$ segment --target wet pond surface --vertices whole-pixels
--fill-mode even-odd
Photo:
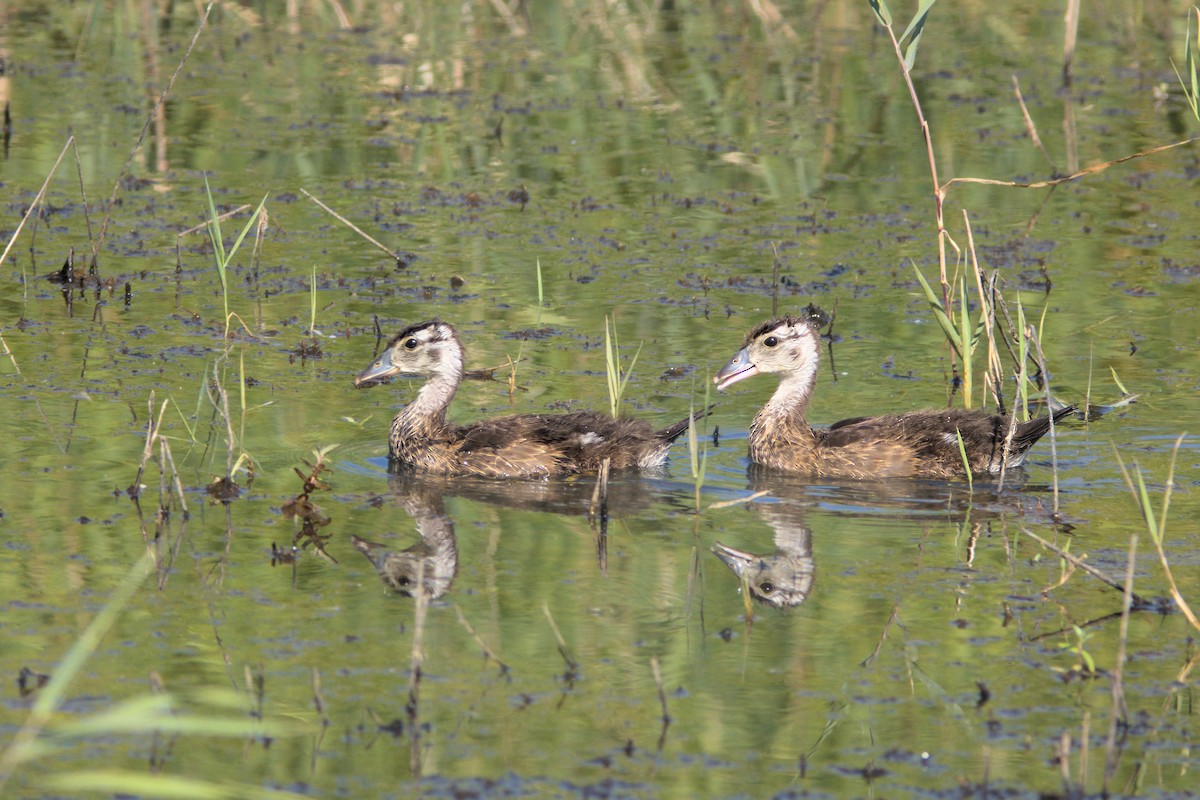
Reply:
[[[811,410],[812,422],[947,404],[950,355],[910,265],[937,273],[927,164],[894,58],[865,3],[785,10],[785,26],[766,24],[752,12],[541,6],[506,22],[491,5],[363,8],[348,31],[325,9],[290,23],[280,2],[214,13],[118,188],[107,226],[102,212],[160,88],[181,61],[198,23],[193,6],[156,17],[27,3],[7,10],[4,85],[13,121],[2,172],[4,261],[0,511],[0,675],[9,676],[0,727],[8,741],[30,714],[16,686],[49,674],[148,548],[158,561],[67,694],[59,721],[84,719],[159,685],[192,703],[212,688],[236,688],[248,712],[300,728],[273,740],[107,735],[77,739],[12,773],[17,796],[57,796],[46,780],[62,771],[109,768],[216,779],[316,796],[979,796],[1101,792],[1110,752],[1112,791],[1162,797],[1194,792],[1193,630],[1179,611],[1140,610],[1129,616],[1115,747],[1107,747],[1122,634],[1120,593],[1042,546],[1036,536],[1123,581],[1131,533],[1140,532],[1133,589],[1153,605],[1170,590],[1115,455],[1141,466],[1157,508],[1178,436],[1199,429],[1195,146],[1128,162],[1049,192],[956,185],[946,216],[962,244],[961,208],[969,209],[980,259],[1040,325],[1054,396],[1078,404],[1140,396],[1089,424],[1069,419],[1011,481],[815,481],[749,470],[746,427],[775,384],[762,376],[714,397],[699,491],[682,440],[665,470],[611,477],[607,516],[589,518],[595,476],[518,484],[388,475],[388,420],[416,394],[415,380],[356,391],[352,378],[403,325],[439,316],[459,327],[470,369],[495,370],[462,386],[451,417],[607,408],[604,318],[614,319],[623,362],[635,361],[624,410],[663,427],[705,403],[705,385],[761,320],[814,303],[837,314]],[[1061,11],[1018,11],[1002,22],[983,4],[931,17],[916,67],[943,174],[1030,181],[1185,138],[1196,130],[1175,89],[1184,18],[1141,19],[1113,2],[1082,24],[1072,88],[1061,88]],[[1164,550],[1183,597],[1200,602],[1196,439],[1180,445]],[[265,194],[266,233],[243,242],[222,285],[204,229],[206,176],[220,211],[251,206],[222,224],[227,248]],[[771,573],[775,605],[750,600],[714,549],[717,542]],[[1011,88],[1015,74],[1055,168],[1031,145]],[[53,282],[73,248],[76,274],[86,274],[100,229],[97,285]],[[34,222],[15,233],[72,132],[75,137]],[[429,582],[428,606],[388,588],[359,546],[385,565],[391,588]],[[307,191],[382,242],[387,254],[318,207]],[[149,425],[162,420],[133,502]],[[213,485],[237,461],[234,493]]]

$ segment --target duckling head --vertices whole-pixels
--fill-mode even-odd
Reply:
[[[807,318],[785,316],[762,323],[748,334],[742,348],[714,377],[718,390],[723,390],[735,383],[761,373],[780,373],[786,379],[798,379],[805,383],[813,381],[819,360],[818,333]]]
[[[395,376],[411,376],[429,378],[444,378],[455,381],[460,378],[463,370],[463,349],[453,327],[447,323],[435,319],[407,327],[391,340],[385,349],[373,363],[356,376],[354,382],[356,387],[368,386]]]
[[[760,555],[740,550],[715,542],[712,551],[731,571],[743,581],[752,598],[759,603],[781,609],[800,605],[811,592],[814,580],[813,560],[810,553],[806,555],[781,551],[766,555]]]

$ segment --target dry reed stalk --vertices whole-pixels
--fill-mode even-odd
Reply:
[[[43,201],[49,184],[66,154],[68,148],[74,146],[75,139],[72,134],[68,139],[34,199],[30,204],[24,216],[9,240],[8,244],[0,255],[0,263],[4,263],[7,259],[9,253],[30,217],[35,214]]]
[[[988,366],[985,372],[985,386],[991,389],[994,401],[999,413],[1005,413],[1002,385],[1003,381],[1003,371],[995,339],[995,326],[996,322],[994,298],[995,292],[995,281],[990,281],[991,292],[985,292],[983,270],[978,261],[968,212],[963,209],[963,221],[967,236],[967,250],[975,278],[975,282],[985,322],[984,327],[988,342],[987,359]],[[1008,453],[1006,450],[1003,457],[1007,458]],[[981,407],[986,407],[985,401]]]
[[[321,208],[372,244],[395,260],[399,260],[400,257],[398,253],[391,250],[368,234],[352,222],[342,215],[334,210],[303,188],[301,188],[301,192]]]
[[[1112,588],[1123,593],[1127,591],[1127,586],[1103,573],[1103,572],[1087,563],[1080,558],[1070,554],[1034,533],[1023,526],[1020,531],[1075,567],[1091,575]],[[1135,593],[1131,593],[1134,603],[1140,607],[1146,604],[1142,598]]]
[[[1062,73],[1064,87],[1071,86],[1073,79],[1073,61],[1080,15],[1080,0],[1067,0],[1067,7],[1064,20],[1064,61]]]
[[[741,497],[731,500],[715,502],[706,507],[710,510],[722,509],[752,502],[760,498],[770,494],[770,490],[762,490],[745,497]]]
[[[961,183],[1029,189],[1046,188],[1068,183],[1091,174],[1099,173],[1113,166],[1129,161],[1145,157],[1200,141],[1200,137],[1193,137],[1169,144],[1161,145],[1105,162],[1091,165],[1065,176],[1034,182],[1021,182],[969,177],[952,178],[940,187],[944,191],[954,184]]]

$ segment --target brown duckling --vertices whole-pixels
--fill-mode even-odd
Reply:
[[[762,372],[782,375],[778,389],[755,417],[749,428],[749,459],[768,468],[814,475],[859,478],[890,477],[918,477],[949,478],[966,474],[958,442],[960,435],[972,473],[1000,473],[1010,424],[1009,417],[975,410],[929,410],[843,420],[823,429],[811,429],[804,416],[815,385],[820,351],[818,334],[807,319],[787,316],[764,322],[749,333],[741,350],[713,377],[719,391]],[[1020,467],[1029,448],[1050,429],[1051,424],[1074,410],[1068,406],[1047,416],[1016,424],[1005,467]]]
[[[584,411],[561,414],[521,414],[485,419],[465,426],[446,421],[446,411],[463,377],[464,350],[452,325],[436,319],[409,326],[391,340],[381,356],[354,379],[359,388],[399,374],[427,378],[414,401],[402,409],[392,421],[389,440],[389,457],[393,465],[442,474],[511,478],[540,477],[597,470],[606,457],[613,469],[633,467],[649,468],[663,464],[672,442],[687,430],[688,418],[657,431],[644,421],[614,418],[597,412]]]

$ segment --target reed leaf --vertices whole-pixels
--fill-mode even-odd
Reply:
[[[917,266],[913,264],[914,270],[928,302],[944,334],[959,355],[962,356],[963,343],[955,324],[947,314],[941,302]]]
[[[641,343],[633,356],[627,369],[621,370],[618,348],[619,344],[616,337],[615,322],[610,325],[610,320],[606,315],[605,320],[605,353],[607,370],[606,374],[610,403],[610,410],[613,417],[618,417],[621,401],[625,390],[642,348]]]
[[[936,0],[921,0],[918,10],[906,29],[899,39],[900,43],[906,41],[910,42],[905,50],[904,63],[907,70],[911,71],[914,64],[920,39],[930,11]]]

